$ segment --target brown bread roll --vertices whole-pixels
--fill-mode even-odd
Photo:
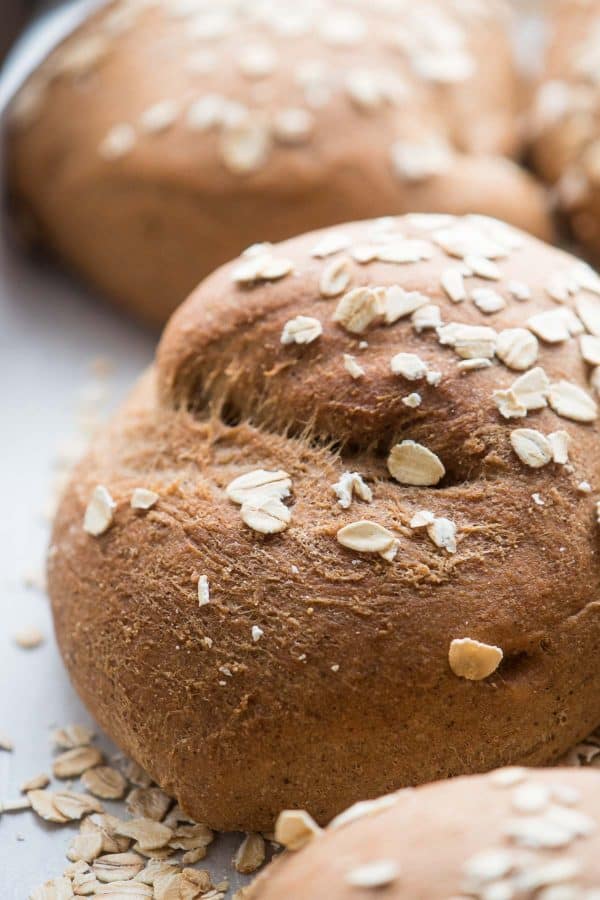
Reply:
[[[596,0],[557,0],[552,6],[549,42],[544,77],[538,89],[530,119],[529,127],[534,163],[539,173],[556,187],[555,194],[558,205],[565,215],[576,237],[596,259],[600,251],[600,90],[599,84],[600,34],[600,2]]]
[[[279,0],[211,3],[133,0],[117,0],[98,13],[51,55],[15,100],[9,143],[10,178],[16,207],[40,240],[122,305],[153,324],[161,324],[204,276],[255,240],[279,240],[307,230],[349,220],[410,211],[482,212],[504,218],[542,237],[549,235],[545,195],[534,179],[505,158],[518,150],[517,118],[518,94],[504,6],[495,0],[404,2],[400,0],[312,0],[308,4]]]
[[[593,770],[556,769],[538,770],[513,768],[499,769],[489,775],[454,779],[360,803],[347,811],[325,831],[319,833],[303,816],[291,812],[281,816],[278,832],[302,848],[277,859],[242,895],[245,900],[305,900],[310,897],[331,900],[364,900],[383,896],[388,900],[557,900],[597,900],[600,896],[600,774]]]
[[[493,219],[413,215],[345,225],[274,245],[257,245],[206,279],[172,319],[162,339],[156,363],[76,472],[60,506],[50,554],[49,583],[60,646],[74,683],[99,723],[196,819],[220,829],[269,829],[282,807],[305,807],[322,823],[356,799],[453,774],[482,771],[509,762],[544,764],[556,758],[600,722],[600,628],[597,496],[600,474],[597,408],[600,278],[581,262]]]

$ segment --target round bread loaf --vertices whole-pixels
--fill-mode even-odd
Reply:
[[[410,0],[311,0],[310,4],[283,0],[224,0],[220,3],[119,0],[97,14],[51,55],[15,100],[9,146],[11,191],[30,231],[120,303],[152,323],[162,323],[204,276],[255,240],[279,240],[307,230],[349,220],[410,211],[482,212],[504,218],[545,238],[549,234],[544,191],[530,176],[499,155],[517,151],[517,92],[503,5],[495,0],[430,0],[416,4]]]
[[[50,556],[49,583],[60,646],[76,687],[98,721],[197,820],[221,829],[269,829],[282,807],[304,807],[322,823],[358,798],[454,774],[482,771],[509,762],[544,763],[554,759],[600,722],[600,625],[597,496],[600,474],[597,408],[590,380],[598,382],[600,279],[587,265],[504,224],[481,217],[411,215],[340,226],[273,245],[257,245],[206,279],[172,319],[160,343],[157,361],[74,475],[58,513]]]
[[[343,813],[326,831],[320,831],[305,815],[291,812],[281,815],[277,831],[300,850],[282,855],[241,896],[246,900],[304,900],[309,897],[345,900],[385,896],[386,900],[584,900],[597,900],[600,896],[600,774],[592,770],[557,769],[537,770],[506,768],[487,775],[455,779],[397,793],[359,804]]]
[[[558,0],[553,6],[552,28],[544,78],[537,92],[531,117],[530,128],[534,162],[540,174],[556,186],[556,198],[571,225],[576,238],[595,254],[600,252],[600,7],[598,0]]]

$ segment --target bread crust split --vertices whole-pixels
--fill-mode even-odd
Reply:
[[[74,684],[101,727],[197,820],[219,829],[270,830],[281,808],[305,808],[322,824],[353,801],[408,785],[511,763],[544,764],[557,758],[600,722],[600,645],[597,492],[600,475],[597,410],[590,362],[598,304],[598,276],[572,257],[491,219],[415,215],[341,226],[271,246],[260,245],[206,279],[176,314],[163,335],[155,366],[143,376],[124,407],[75,472],[57,513],[49,559],[49,585],[59,644]]]
[[[451,897],[479,900],[495,896],[522,898],[567,898],[595,900],[600,874],[598,857],[600,792],[600,775],[592,769],[580,770],[562,768],[538,770],[512,768],[497,770],[489,775],[455,779],[389,795],[348,810],[331,828],[312,837],[299,851],[286,853],[269,866],[243,893],[244,900],[303,900],[307,897],[326,897],[330,900],[351,900],[383,894],[391,900],[446,900]]]
[[[503,4],[483,0],[467,5],[437,0],[424,2],[320,0],[310,5],[278,0],[266,4],[222,2],[212,12],[203,5],[117,0],[93,16],[51,55],[14,100],[8,144],[9,179],[16,212],[33,236],[119,304],[147,322],[159,326],[207,273],[256,240],[278,240],[338,222],[411,211],[481,212],[504,218],[546,239],[551,234],[544,190],[509,158],[518,153],[518,92]]]

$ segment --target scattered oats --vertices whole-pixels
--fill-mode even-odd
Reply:
[[[503,652],[499,647],[468,638],[451,640],[449,654],[449,665],[455,675],[470,680],[483,680],[495,672],[503,658]]]
[[[52,793],[52,802],[57,812],[68,820],[78,820],[91,813],[101,813],[105,810],[100,802],[95,798],[87,794],[83,794],[68,790]],[[27,795],[31,798],[31,794],[36,792],[31,792]]]
[[[285,345],[294,343],[299,344],[308,344],[320,337],[323,331],[322,324],[318,319],[299,315],[285,323],[281,337],[281,343]]]
[[[541,507],[545,506],[545,501],[544,501],[539,493],[536,492],[531,495],[533,500],[536,505]]]
[[[492,367],[492,361],[488,358],[474,358],[470,359],[466,359],[460,360],[457,364],[458,371],[465,372],[483,369]]]
[[[363,479],[361,475],[355,472],[343,472],[338,481],[331,486],[338,499],[339,504],[344,510],[350,507],[354,495],[368,503],[372,502],[373,496],[372,491]]]
[[[296,575],[299,574],[299,569],[297,565],[292,564],[290,568],[292,573],[292,574]]]
[[[114,126],[110,129],[100,144],[99,149],[100,156],[107,161],[113,161],[126,155],[134,148],[136,141],[136,136],[135,129],[130,124],[122,123]]]
[[[218,671],[229,678],[233,677],[233,674],[231,670],[228,666],[223,665],[218,667]]]
[[[248,258],[243,259],[241,263],[235,266],[232,272],[232,279],[236,282],[242,284],[250,284],[260,281],[278,280],[293,272],[293,262],[285,258],[281,258],[271,255],[270,251],[266,250],[264,252],[250,255],[242,254]]]
[[[526,284],[522,282],[512,280],[508,282],[507,287],[509,292],[514,299],[523,302],[529,300],[532,296],[530,287]]]
[[[589,482],[585,481],[581,481],[577,486],[578,491],[585,494],[588,494],[592,492],[592,488]]]
[[[251,630],[251,634],[253,642],[258,642],[264,634],[264,631],[258,626],[254,625]]]
[[[179,109],[178,104],[174,101],[167,100],[154,104],[143,112],[140,118],[140,131],[150,134],[156,134],[161,133],[169,129],[176,121],[179,114]]]
[[[48,786],[50,782],[49,775],[42,773],[36,776],[35,776],[22,784],[20,788],[21,792],[26,793],[35,790],[41,790]]]
[[[146,788],[138,787],[131,790],[126,799],[126,804],[129,811],[134,818],[142,818],[151,819],[155,821],[161,821],[171,805],[171,799],[159,787],[150,787]]]
[[[208,648],[209,649],[211,649],[213,645],[213,641],[210,637],[206,636],[202,638],[202,644]]]
[[[427,329],[438,329],[442,324],[440,308],[436,305],[428,304],[421,307],[414,312],[411,319],[413,327],[418,334]]]
[[[254,872],[264,863],[266,855],[265,841],[261,834],[254,833],[246,835],[235,855],[233,862],[236,871],[245,874],[250,874]]]
[[[464,282],[464,269],[458,266],[452,266],[445,269],[442,273],[440,281],[442,287],[452,302],[457,303],[464,301],[467,297]]]
[[[267,534],[279,533],[287,528],[291,520],[291,511],[275,496],[256,495],[243,503],[240,512],[241,518],[248,527],[260,533]]]
[[[314,247],[311,252],[312,256],[318,258],[325,258],[347,249],[351,246],[352,242],[349,236],[343,232],[327,231],[324,235]]]
[[[398,353],[392,359],[390,365],[392,373],[403,376],[406,380],[418,380],[424,378],[427,373],[427,367],[420,357],[414,354],[408,353]]]
[[[409,523],[410,527],[414,529],[430,526],[435,522],[435,516],[430,510],[418,510],[412,517]]]
[[[186,851],[209,846],[214,838],[213,832],[205,825],[198,823],[187,825],[181,825],[177,827],[168,845],[173,849]]]
[[[353,379],[359,379],[365,375],[365,371],[357,361],[355,356],[345,353],[343,356],[345,369],[350,374]]]
[[[406,406],[410,408],[417,408],[421,405],[422,401],[421,394],[414,392],[402,398],[402,403]]]
[[[363,801],[357,802],[334,818],[328,826],[328,830],[336,830],[361,819],[370,817],[378,814],[395,806],[397,802],[397,795],[393,794],[387,794],[373,800]]]
[[[189,106],[186,118],[187,126],[193,131],[204,132],[222,123],[223,119],[223,112],[226,105],[226,102],[222,96],[210,93],[195,101]]]
[[[537,361],[539,346],[537,339],[530,331],[522,328],[512,328],[499,331],[496,347],[496,355],[508,368],[519,371],[527,370]]]
[[[363,350],[367,349],[369,345],[367,341],[365,340],[360,340],[358,344],[358,349]]]
[[[403,264],[414,263],[424,260],[430,259],[433,255],[433,247],[429,242],[420,240],[410,239],[400,239],[393,242],[375,246],[375,254],[374,258],[382,262],[397,264]]]
[[[333,317],[334,321],[338,322],[348,331],[355,334],[363,333],[373,321],[382,316],[385,310],[384,303],[384,293],[379,289],[364,287],[357,287],[346,293],[339,301]]]
[[[488,280],[500,280],[501,276],[500,268],[496,264],[484,256],[471,255],[469,254],[464,257],[464,262],[467,268],[471,271],[473,275]]]
[[[66,877],[57,877],[46,882],[42,885],[33,890],[29,896],[29,900],[72,900],[74,895],[71,880]]]
[[[394,860],[378,860],[372,862],[366,863],[351,870],[346,874],[345,879],[346,883],[354,887],[363,888],[377,888],[386,886],[396,881],[400,875],[400,867]]]
[[[476,891],[483,885],[501,878],[506,875],[514,868],[516,860],[514,854],[504,850],[496,849],[481,852],[470,858],[465,864],[463,868],[467,881],[467,889]]]
[[[551,792],[549,788],[540,782],[526,782],[516,787],[512,795],[511,800],[512,807],[518,812],[528,814],[541,812],[547,807],[551,799]]]
[[[72,840],[67,851],[67,858],[73,862],[83,861],[89,864],[99,856],[102,852],[103,839],[101,832],[90,832],[76,835]]]
[[[565,307],[542,312],[530,317],[527,321],[527,327],[541,339],[548,343],[560,343],[569,340],[571,336],[580,333],[578,325],[579,321],[574,315],[571,310]]]
[[[494,238],[486,235],[482,229],[464,220],[457,220],[447,228],[442,228],[434,232],[433,239],[448,255],[463,259],[468,256],[484,257],[491,260],[508,256],[507,246]]]
[[[107,854],[96,859],[92,865],[92,869],[96,878],[101,882],[106,883],[131,880],[143,870],[145,864],[142,858],[136,853],[129,851],[124,853]]]
[[[418,182],[442,174],[447,171],[452,159],[452,153],[448,143],[439,139],[431,139],[427,141],[413,142],[403,140],[395,142],[390,149],[391,161],[395,174],[404,180],[411,182]]]
[[[0,814],[8,812],[16,812],[25,810],[31,808],[31,803],[28,797],[21,797],[11,801],[5,801],[0,803]]]
[[[182,856],[182,861],[184,865],[192,865],[205,858],[207,854],[207,849],[203,847],[199,847],[192,850],[185,852]]]
[[[259,169],[266,163],[271,147],[271,140],[268,130],[262,122],[247,116],[240,121],[225,129],[221,137],[221,157],[227,169],[235,175],[251,174]]]
[[[573,383],[562,380],[556,383],[551,384],[548,390],[548,403],[557,414],[565,418],[580,422],[591,422],[595,420],[598,412],[596,403],[588,393]]]
[[[200,575],[197,584],[198,602],[200,607],[209,604],[210,600],[210,592],[208,579],[206,575]]]
[[[426,380],[429,385],[436,386],[441,382],[442,376],[442,372],[435,370],[429,370],[426,376]]]
[[[508,390],[497,390],[493,392],[493,398],[499,410],[505,418],[524,417],[528,411],[544,408],[547,404],[547,396],[550,385],[549,379],[542,367],[536,367],[519,376]]]
[[[504,830],[506,836],[520,846],[531,849],[556,849],[567,846],[571,843],[573,836],[570,830],[542,816],[529,816],[523,818],[515,819],[508,822]]]
[[[393,533],[379,524],[366,520],[362,520],[348,524],[337,531],[337,541],[346,548],[360,552],[377,553],[389,560],[390,553],[396,554],[398,542]]]
[[[101,835],[102,839],[102,851],[105,853],[111,853],[124,852],[129,848],[130,840],[125,837],[116,836],[115,829],[118,825],[120,821],[118,818],[107,814],[95,814],[89,816],[83,820],[80,826],[80,833],[84,834],[91,833],[97,833]]]
[[[15,643],[20,647],[24,649],[34,649],[40,646],[44,642],[44,637],[41,631],[37,627],[29,626],[17,632],[14,637]]]
[[[101,885],[96,892],[95,896],[109,896],[114,900],[146,900],[153,897],[152,888],[138,882],[124,881],[118,881],[107,884]],[[158,900],[158,895],[154,895],[155,900]],[[166,900],[163,896],[162,900]]]
[[[248,501],[258,498],[271,498],[282,499],[289,496],[292,482],[287,472],[280,470],[273,471],[260,469],[256,469],[237,477],[227,485],[226,492],[228,498],[237,504],[241,505]]]
[[[321,295],[326,298],[330,298],[338,296],[348,289],[352,274],[350,257],[342,256],[329,262],[324,269],[321,275],[319,283],[319,287]]]
[[[471,291],[471,298],[479,310],[485,314],[493,314],[505,308],[506,302],[502,296],[492,289],[486,288],[477,288]]]
[[[474,358],[492,358],[495,353],[497,334],[495,330],[487,326],[475,326],[458,323],[449,323],[437,329],[439,344],[451,346],[460,357],[465,359]]]
[[[527,769],[523,767],[505,767],[492,772],[489,779],[492,785],[502,788],[509,788],[522,782],[526,777],[528,773]]]
[[[552,449],[553,461],[558,464],[563,465],[567,464],[569,460],[569,447],[571,439],[569,433],[563,430],[559,430],[548,435],[548,440]]]
[[[89,534],[93,536],[98,536],[102,534],[109,528],[112,523],[116,504],[106,487],[98,485],[94,490],[90,501],[86,509],[84,519],[84,530]]]
[[[142,818],[132,819],[125,822],[120,822],[115,829],[115,834],[128,837],[137,842],[139,846],[142,850],[150,850],[159,849],[166,846],[171,840],[173,836],[173,831],[165,825],[143,816]]]
[[[277,53],[269,44],[260,43],[245,45],[237,59],[237,64],[242,74],[250,78],[262,78],[274,73],[277,63]]]
[[[273,120],[273,132],[275,139],[284,144],[293,145],[305,143],[310,137],[314,128],[314,118],[310,111],[301,107],[295,107],[282,110],[277,113]]]
[[[408,292],[398,285],[392,285],[385,290],[384,309],[385,320],[387,324],[393,324],[399,319],[414,313],[419,309],[429,304],[429,298],[425,295],[416,291],[412,291]]]
[[[139,787],[150,787],[152,783],[152,779],[150,777],[142,768],[142,767],[133,760],[126,758],[125,757],[119,767],[120,769],[129,782]]]
[[[538,431],[533,429],[516,429],[511,432],[510,439],[513,449],[522,462],[533,468],[539,468],[547,464],[553,459],[553,453],[551,445],[547,437]]]
[[[127,782],[121,773],[117,770],[108,766],[99,766],[94,768],[89,769],[83,773],[81,780],[84,787],[93,795],[102,799],[113,800],[121,799],[124,795],[127,788]]]
[[[454,522],[444,517],[435,517],[433,522],[427,526],[427,532],[431,540],[437,547],[445,549],[450,554],[456,553],[456,526]]]
[[[82,746],[65,751],[55,758],[52,768],[53,774],[56,778],[62,779],[66,779],[80,776],[87,770],[102,763],[103,759],[102,752],[97,748],[89,746]]]
[[[588,294],[579,294],[575,301],[575,307],[578,315],[588,332],[594,336],[600,336],[600,298],[596,296],[591,296]]]
[[[387,464],[390,474],[400,483],[418,486],[428,486],[437,484],[445,474],[445,468],[437,455],[422,445],[410,440],[405,440],[393,447],[387,459]]]
[[[131,508],[136,509],[147,510],[153,507],[157,502],[160,496],[155,492],[145,488],[134,488],[130,502]]]
[[[595,366],[600,366],[600,336],[586,335],[580,336],[580,349],[582,357],[589,364]]]
[[[88,745],[94,737],[94,733],[89,727],[76,724],[72,724],[56,730],[52,733],[52,741],[59,749],[70,749]]]
[[[298,850],[322,833],[322,830],[307,812],[302,810],[284,810],[278,816],[275,827],[275,841],[290,850]]]
[[[338,672],[340,668],[339,664],[334,664],[330,666],[330,668],[332,672],[336,673]]]

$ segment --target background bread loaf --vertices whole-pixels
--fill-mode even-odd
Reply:
[[[519,152],[517,125],[518,89],[508,35],[508,14],[502,3],[479,0],[470,3],[396,0],[312,0],[308,3],[274,0],[219,3],[117,0],[92,18],[49,57],[19,95],[13,107],[9,167],[15,205],[46,244],[118,302],[151,323],[162,323],[205,274],[234,256],[254,240],[277,240],[337,222],[407,211],[483,212],[505,218],[545,238],[549,233],[544,194],[531,177],[505,158]]]

